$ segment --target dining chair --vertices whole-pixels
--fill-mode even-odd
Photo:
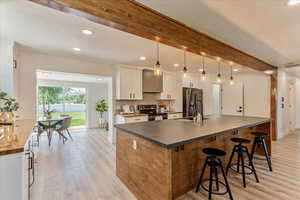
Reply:
[[[61,139],[62,136],[63,140],[63,142],[64,144],[67,139],[64,135],[64,132],[67,132],[70,138],[73,140],[72,136],[71,136],[69,131],[68,129],[70,126],[72,117],[68,117],[64,118],[59,124],[58,123],[55,129],[55,132],[56,130],[59,134]]]

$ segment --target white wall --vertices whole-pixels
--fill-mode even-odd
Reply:
[[[295,120],[295,127],[296,129],[300,129],[300,105],[296,102],[300,102],[300,79],[288,73],[283,69],[279,69],[277,79],[278,79],[277,88],[278,86],[277,107],[277,133],[278,139],[280,139],[287,135],[289,132],[289,115],[287,105],[288,107],[289,97],[289,86],[290,84],[294,84],[295,88],[295,115],[296,113]],[[284,101],[282,103],[282,99],[283,97]],[[283,108],[282,104],[284,104]]]
[[[108,103],[108,83],[89,83],[77,82],[63,81],[43,80],[38,80],[38,85],[41,86],[65,87],[70,87],[85,88],[87,93],[87,102],[86,106],[87,114],[86,119],[87,117],[87,124],[86,124],[88,128],[95,128],[99,127],[99,123],[98,120],[100,116],[95,110],[95,103],[101,99],[105,99]],[[104,117],[107,121],[108,119],[108,113],[105,113]]]

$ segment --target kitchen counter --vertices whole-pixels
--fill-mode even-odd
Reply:
[[[203,123],[195,123],[191,120],[169,120],[157,121],[134,123],[129,124],[115,125],[115,127],[119,129],[127,132],[144,139],[150,141],[163,147],[170,148],[174,147],[202,139],[215,136],[229,132],[254,126],[272,121],[268,118],[249,117],[229,116],[215,116],[211,115],[213,116],[208,116],[208,119],[203,121]]]
[[[131,113],[127,114],[120,114],[120,116],[125,117],[135,117],[148,116],[148,114],[138,113]]]
[[[0,126],[0,132],[2,133],[0,137],[0,156],[3,155],[13,154],[16,153],[23,152],[28,139],[32,133],[32,129],[36,123],[35,120],[19,120],[15,122],[14,126]]]
[[[271,119],[267,118],[228,116],[207,116],[208,119],[199,124],[195,123],[191,120],[185,119],[170,120],[143,122],[128,124],[116,125],[117,130],[116,153],[116,174],[120,179],[136,196],[140,200],[173,200],[194,189],[199,177],[199,174],[207,156],[202,153],[203,148],[209,147],[221,149],[227,153],[222,159],[223,165],[226,166],[231,152],[235,144],[230,139],[233,137],[240,137],[249,139],[252,142],[246,145],[250,149],[254,139],[251,133],[256,131],[266,133],[265,137],[269,152],[271,155],[271,142],[272,138],[271,129]],[[208,169],[204,175],[204,179],[209,177]],[[256,152],[260,154],[263,150],[259,147]]]

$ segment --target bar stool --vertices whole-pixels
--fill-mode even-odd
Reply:
[[[252,132],[251,134],[255,136],[255,137],[252,148],[251,153],[251,159],[253,162],[253,157],[257,146],[262,145],[264,152],[268,165],[270,171],[274,171],[272,169],[272,165],[268,150],[267,145],[265,141],[265,136],[269,135],[267,133],[257,132]]]
[[[233,150],[230,157],[229,162],[226,169],[226,175],[228,174],[229,168],[238,173],[240,173],[240,166],[242,169],[242,173],[241,173],[243,177],[243,186],[246,187],[246,174],[249,175],[253,173],[257,182],[259,183],[259,180],[256,173],[255,168],[251,159],[250,153],[249,152],[247,146],[243,145],[244,144],[249,144],[250,142],[250,140],[242,138],[231,138],[231,141],[238,144],[233,147]],[[246,153],[249,160],[249,166],[245,165],[244,157],[244,153]],[[235,153],[237,153],[238,157],[237,158],[237,164],[232,164],[232,161]],[[248,173],[245,172],[245,168],[249,169],[251,171]],[[236,165],[237,167],[237,169],[236,170],[231,167]]]
[[[200,186],[209,193],[209,195],[208,199],[211,200],[212,196],[212,194],[219,195],[224,195],[228,193],[231,200],[233,200],[232,194],[226,177],[225,171],[222,164],[221,159],[218,157],[222,157],[226,155],[226,152],[223,151],[215,148],[203,148],[203,153],[207,155],[201,174],[197,185],[196,192],[198,192]],[[211,167],[210,168],[210,174],[209,179],[203,180],[203,176],[205,172],[207,166]],[[218,168],[220,168],[224,179],[225,183],[219,181],[218,174]],[[223,185],[226,189],[226,191],[224,192],[218,192],[219,190],[219,184]],[[209,183],[209,188],[206,188],[203,184],[203,183],[208,181]],[[213,182],[215,182],[216,186],[216,192],[213,191]]]

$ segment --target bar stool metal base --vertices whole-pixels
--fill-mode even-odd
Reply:
[[[226,152],[223,151],[218,149],[210,148],[207,148],[203,149],[203,152],[208,155],[206,158],[196,189],[196,193],[197,191],[198,193],[200,186],[206,191],[210,194],[209,195],[208,199],[211,200],[212,198],[212,194],[219,195],[223,195],[228,193],[231,200],[233,200],[232,194],[229,185],[221,159],[218,157],[222,156],[226,156]],[[213,184],[217,185],[216,186],[216,190],[219,191],[219,184],[225,186],[226,190],[225,192],[217,192],[213,191]],[[210,174],[209,179],[207,179],[203,180],[203,178],[205,171],[208,166],[210,169]],[[221,169],[221,171],[225,182],[219,181],[218,174],[218,169]],[[202,184],[208,181],[209,183],[209,188],[206,187]]]
[[[238,144],[234,146],[229,160],[228,164],[226,168],[226,175],[227,175],[230,168],[231,170],[234,165],[238,166],[237,167],[237,170],[232,170],[236,172],[242,174],[243,180],[243,185],[246,189],[246,175],[250,174],[254,174],[256,180],[258,184],[259,182],[259,180],[249,152],[247,146],[242,145],[245,144],[250,143],[250,141],[246,139],[240,138],[232,138],[231,140],[234,142],[238,143]],[[249,166],[245,165],[244,154],[245,152],[249,160]],[[237,164],[231,164],[235,153],[237,153]],[[251,171],[251,173],[247,173],[245,172],[245,168],[250,169]],[[240,166],[242,171],[241,173],[240,172]]]

